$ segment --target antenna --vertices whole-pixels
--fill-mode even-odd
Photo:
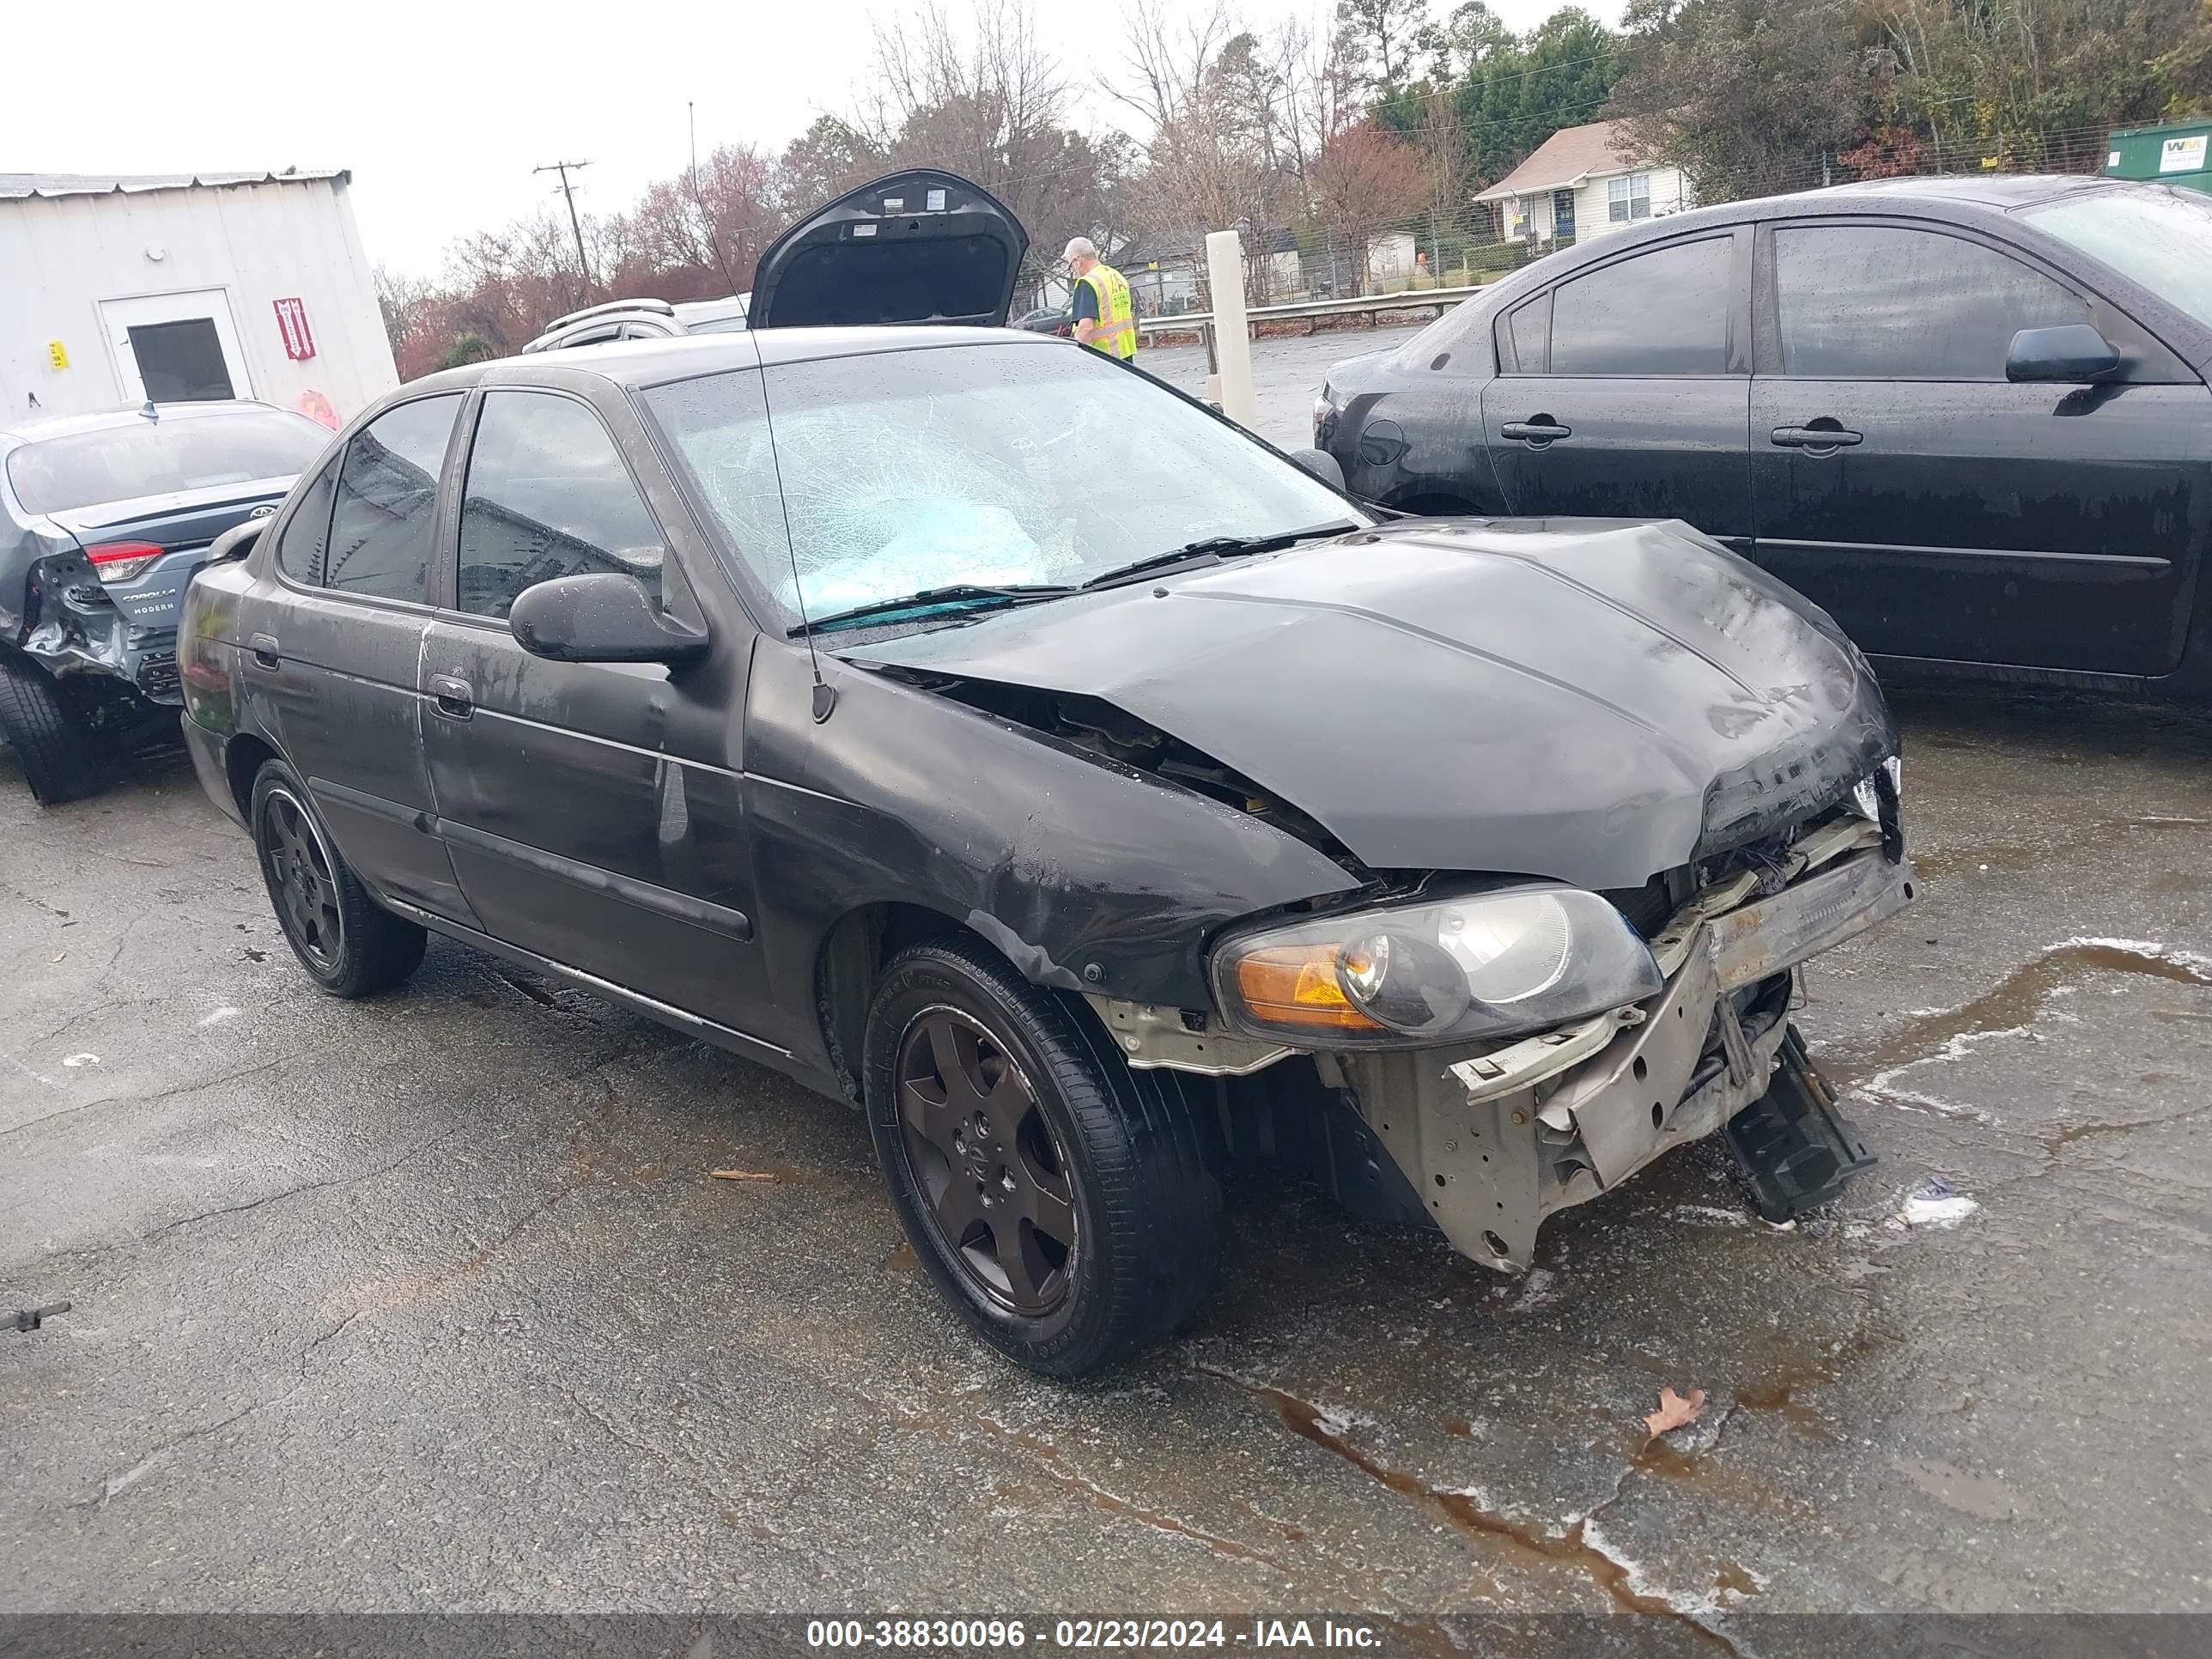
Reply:
[[[836,705],[836,690],[824,680],[807,614],[795,544],[780,465],[780,447],[775,437],[766,360],[756,339],[752,341],[759,369],[763,413],[770,445],[771,464],[793,579],[793,597],[799,616],[800,629],[807,647],[813,678],[812,716],[817,724],[826,722]]]

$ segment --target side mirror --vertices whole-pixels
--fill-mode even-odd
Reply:
[[[2020,331],[2012,337],[2006,362],[2006,378],[2011,382],[2089,383],[2117,371],[2120,362],[2118,352],[2094,327],[2083,323]]]
[[[1289,459],[1299,467],[1333,489],[1341,491],[1346,489],[1346,479],[1341,465],[1332,454],[1315,448],[1304,448],[1290,453]]]
[[[665,616],[637,578],[612,571],[556,578],[530,586],[514,600],[508,618],[510,631],[528,653],[550,660],[566,662],[678,663],[702,653],[710,642],[708,635]]]
[[[270,521],[268,516],[246,520],[221,533],[210,544],[208,556],[203,564],[219,564],[241,560],[247,556]]]

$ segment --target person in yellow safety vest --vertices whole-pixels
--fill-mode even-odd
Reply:
[[[1134,359],[1138,341],[1131,291],[1122,274],[1101,262],[1095,245],[1087,238],[1078,236],[1068,243],[1062,255],[1073,279],[1073,334],[1077,340],[1103,354],[1125,361]]]

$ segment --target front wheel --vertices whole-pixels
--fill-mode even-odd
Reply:
[[[307,790],[283,762],[264,762],[254,781],[249,819],[261,869],[277,921],[300,963],[325,993],[346,999],[365,998],[406,981],[423,958],[427,931],[379,907],[347,866],[311,805]]]
[[[1171,1077],[1130,1070],[1081,1009],[1024,981],[978,944],[951,939],[911,947],[890,963],[871,1006],[866,1041],[866,1098],[872,1133],[895,1208],[925,1270],[974,1330],[1019,1364],[1054,1377],[1080,1376],[1171,1333],[1209,1293],[1219,1273],[1223,1226],[1221,1191],[1207,1157],[1203,1122]]]

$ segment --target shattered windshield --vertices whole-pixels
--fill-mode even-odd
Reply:
[[[774,446],[758,370],[735,371],[651,389],[643,398],[700,503],[792,624],[799,620],[798,596],[811,617],[953,585],[1068,586],[1203,538],[1261,536],[1328,520],[1358,520],[1343,497],[1200,410],[1082,349],[1008,343],[931,348],[771,366],[767,371]]]

